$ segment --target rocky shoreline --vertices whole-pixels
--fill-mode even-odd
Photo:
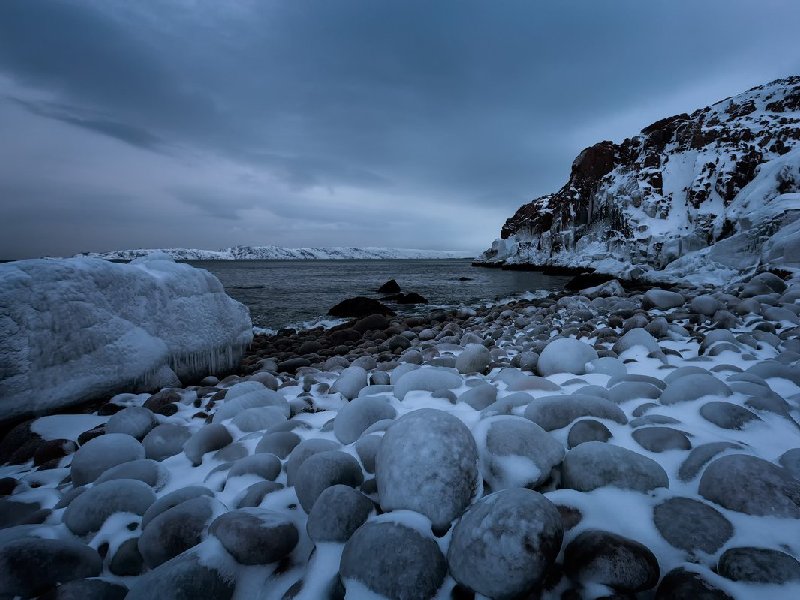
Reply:
[[[376,594],[391,598],[543,597],[556,598],[632,597],[642,592],[658,598],[793,598],[800,594],[800,288],[800,276],[765,272],[725,290],[676,285],[669,289],[643,289],[639,283],[580,279],[571,286],[595,285],[501,304],[432,311],[423,316],[371,315],[331,328],[257,335],[235,371],[152,394],[120,394],[95,406],[24,421],[0,441],[0,596],[120,598],[336,598]]]

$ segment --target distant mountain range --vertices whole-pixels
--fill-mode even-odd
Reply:
[[[537,198],[521,207],[503,226],[500,238],[477,259],[484,264],[509,266],[524,265],[591,268],[608,273],[652,279],[690,277],[713,284],[755,267],[800,268],[800,77],[794,76],[765,84],[692,113],[661,119],[619,144],[605,140],[582,151],[573,163],[569,180],[559,191]]]
[[[440,251],[415,249],[339,247],[288,248],[273,246],[237,246],[216,251],[212,250],[178,248],[121,250],[97,253],[83,253],[77,256],[101,258],[108,260],[130,260],[156,253],[163,253],[176,260],[338,260],[369,259],[378,260],[471,258],[475,254],[461,251]]]

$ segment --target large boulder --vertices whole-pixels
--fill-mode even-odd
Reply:
[[[341,393],[344,398],[351,400],[357,397],[361,389],[367,386],[368,382],[368,376],[367,372],[364,368],[357,366],[350,366],[342,371],[337,379],[330,388],[330,393]]]
[[[480,483],[478,476],[478,450],[471,432],[460,420],[448,413],[433,409],[421,409],[407,414],[396,421],[385,433],[376,458],[375,470],[381,507],[385,511],[404,509],[413,510],[427,516],[436,528],[447,529],[451,521],[460,515],[477,493]]]
[[[351,536],[367,519],[374,508],[373,503],[362,493],[346,485],[337,484],[326,488],[319,496],[312,508],[307,521],[307,531],[310,539],[316,543],[321,542],[346,542]]]
[[[491,361],[491,356],[489,350],[481,344],[467,344],[464,350],[460,353],[456,359],[456,368],[459,372],[464,374],[469,373],[481,373],[488,367]]]
[[[537,364],[537,370],[540,375],[545,377],[557,373],[570,373],[580,375],[587,373],[586,364],[597,359],[598,355],[594,348],[583,342],[570,338],[558,338],[547,344],[540,355]]]
[[[346,299],[335,305],[328,311],[328,315],[343,318],[353,317],[358,318],[366,317],[370,315],[377,314],[388,316],[394,315],[393,311],[377,300],[362,296],[358,296],[352,298]]]
[[[363,474],[359,463],[352,455],[336,450],[316,453],[303,462],[298,471],[294,483],[298,499],[305,512],[310,512],[321,493],[330,486],[341,484],[353,487],[360,485],[363,481]]]
[[[138,384],[153,388],[175,374],[169,368],[170,364],[180,377],[191,377],[234,366],[254,333],[247,308],[227,296],[219,280],[207,271],[174,262],[163,254],[122,264],[90,258],[24,260],[0,265],[0,304],[4,317],[0,326],[0,339],[4,340],[0,355],[3,371],[0,381],[0,420],[25,414],[41,412],[112,395]]]
[[[368,427],[381,420],[395,418],[397,411],[391,405],[386,397],[378,396],[364,396],[354,399],[340,409],[334,421],[334,433],[337,439],[344,444],[354,443]]]
[[[748,455],[736,454],[715,459],[705,470],[700,480],[698,491],[705,498],[729,510],[752,515],[800,519],[800,481],[796,479],[786,470],[768,461]]]
[[[642,306],[647,309],[652,308],[656,308],[662,310],[667,310],[681,306],[685,303],[685,299],[680,293],[659,289],[650,289],[643,295]]]
[[[190,430],[185,426],[176,424],[166,423],[157,426],[150,430],[144,438],[142,442],[145,452],[146,458],[160,461],[178,454],[182,452],[184,444],[191,436]]]
[[[527,489],[515,488],[500,491],[482,498],[465,513],[454,529],[447,557],[451,575],[461,584],[478,593],[491,598],[518,598],[538,588],[548,573],[560,551],[563,535],[562,519],[557,508],[541,494]]]
[[[184,452],[193,465],[198,466],[202,463],[204,455],[209,452],[223,448],[232,443],[233,438],[228,430],[222,425],[218,423],[211,423],[203,427],[197,431],[188,438],[184,445]]]
[[[393,522],[368,521],[355,532],[345,545],[340,562],[340,576],[345,586],[349,588],[355,582],[386,598],[408,600],[427,600],[433,597],[444,581],[447,571],[447,563],[434,538],[421,534],[418,529]]]
[[[132,406],[123,409],[111,416],[105,426],[105,431],[107,434],[114,433],[121,433],[130,435],[138,440],[142,440],[148,432],[156,426],[158,422],[153,412],[147,408],[136,406]]]
[[[660,487],[669,488],[669,480],[667,474],[659,464],[651,459],[630,450],[599,441],[590,441],[582,444],[568,451],[563,463],[563,487],[586,492],[602,487],[614,487],[647,492]]]

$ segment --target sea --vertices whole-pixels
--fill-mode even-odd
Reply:
[[[342,321],[326,317],[329,308],[347,298],[360,295],[381,299],[377,289],[390,279],[396,279],[403,292],[417,292],[430,301],[428,305],[406,306],[389,305],[398,313],[412,315],[436,309],[494,303],[523,295],[530,295],[563,288],[571,277],[548,275],[533,271],[509,271],[471,266],[470,259],[439,259],[435,260],[386,260],[192,261],[188,264],[210,271],[220,280],[228,294],[248,307],[256,330],[270,333],[284,327],[305,328],[334,325]]]

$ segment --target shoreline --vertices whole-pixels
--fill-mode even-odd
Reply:
[[[706,583],[739,598],[748,585],[719,576],[717,563],[723,549],[788,548],[800,533],[800,508],[764,482],[753,488],[749,483],[774,471],[784,478],[800,477],[792,453],[800,444],[800,277],[787,273],[786,281],[766,272],[745,283],[722,290],[675,284],[669,291],[609,281],[583,291],[557,290],[540,297],[405,316],[355,318],[330,329],[281,330],[275,335],[257,335],[234,370],[149,394],[124,393],[80,410],[61,411],[20,424],[0,442],[0,477],[14,480],[11,498],[30,503],[40,511],[26,522],[72,540],[63,506],[75,503],[77,457],[114,432],[140,439],[144,462],[127,476],[145,482],[159,498],[196,486],[205,486],[220,515],[239,515],[244,507],[276,514],[297,531],[299,541],[287,548],[286,565],[239,566],[213,533],[203,533],[185,553],[168,557],[189,569],[194,556],[203,556],[208,571],[247,590],[254,568],[279,594],[314,589],[320,579],[339,582],[339,561],[353,537],[323,546],[308,533],[315,509],[302,479],[329,476],[292,466],[321,452],[355,469],[352,480],[336,475],[324,485],[348,486],[370,501],[364,529],[389,519],[402,529],[407,521],[396,508],[416,511],[414,530],[438,542],[444,552],[468,552],[450,534],[489,494],[523,490],[558,510],[566,553],[541,594],[547,600],[582,591],[577,581],[558,575],[583,534],[599,530],[604,540],[594,553],[612,543],[642,544],[630,560],[639,563],[647,550],[657,562],[652,588],[664,574],[679,578],[683,564],[691,563]],[[476,472],[454,474],[453,482],[480,476],[482,485],[437,523],[438,509],[452,501],[415,490],[413,505],[391,507],[376,456],[383,437],[422,410],[462,427],[476,446]],[[703,558],[680,545],[697,543],[682,524],[697,522],[697,503],[743,534],[733,538],[722,530],[703,534]],[[433,430],[403,447],[414,469],[453,469],[452,463],[430,464],[420,457],[445,451]],[[165,563],[122,576],[103,567],[104,579],[136,589],[147,579],[167,588],[174,584]],[[754,460],[746,485],[736,479],[722,492],[726,479],[711,481],[719,461]],[[261,460],[274,462],[276,469],[238,477],[237,470]],[[134,515],[129,537],[152,537],[153,528]],[[459,587],[447,574],[434,598],[444,600]],[[771,525],[764,525],[758,506],[783,506]],[[635,481],[615,470],[631,461],[641,470]],[[153,427],[167,428],[175,439],[152,437]],[[332,554],[326,563],[314,560],[313,548]],[[790,599],[800,586],[786,583],[779,589]],[[651,515],[667,509],[678,512],[665,522]],[[105,536],[128,523],[109,520]],[[515,427],[531,428],[524,443]],[[111,565],[122,546],[108,548]],[[412,431],[427,431],[431,421],[422,421]],[[699,464],[695,450],[709,454]]]

